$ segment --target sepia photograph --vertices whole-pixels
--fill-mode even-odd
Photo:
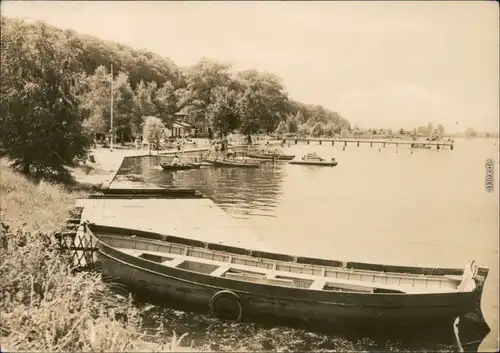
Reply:
[[[499,352],[499,318],[500,12],[496,1],[20,1],[1,1],[0,93],[0,352]]]

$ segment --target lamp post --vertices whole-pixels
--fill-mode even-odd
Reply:
[[[110,132],[111,136],[110,147],[110,151],[113,152],[114,140],[114,136],[113,117],[113,66],[111,63],[111,89],[110,108]]]

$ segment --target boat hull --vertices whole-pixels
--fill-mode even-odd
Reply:
[[[297,165],[302,165],[321,166],[328,166],[332,167],[337,165],[338,164],[335,160],[335,162],[329,161],[308,161],[298,160],[296,161],[290,161],[289,165],[290,164]]]
[[[207,162],[216,167],[229,167],[250,168],[258,168],[260,167],[260,163],[245,162],[240,162],[211,160],[205,160],[205,162]]]
[[[285,161],[293,160],[295,157],[295,155],[291,155],[271,154],[255,154],[251,153],[246,155],[248,156],[248,157],[257,159],[270,160],[287,160]]]
[[[434,322],[450,323],[456,318],[476,309],[478,298],[477,292],[418,294],[380,294],[372,295],[353,293],[316,293],[312,291],[244,282],[165,266],[124,253],[94,239],[98,245],[99,252],[95,254],[97,262],[105,275],[125,285],[134,291],[151,293],[158,300],[168,305],[171,301],[182,302],[198,307],[209,308],[209,304],[215,294],[221,291],[230,291],[238,296],[242,307],[242,318],[265,316],[325,322],[333,324],[366,325],[370,326],[377,325],[417,326]]]
[[[165,171],[178,171],[196,169],[200,169],[201,165],[202,164],[190,164],[176,165],[172,165],[164,163],[162,163],[161,166]]]

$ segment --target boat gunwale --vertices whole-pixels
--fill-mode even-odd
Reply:
[[[424,279],[432,281],[433,280],[441,281],[450,280],[455,280],[442,276],[428,274],[422,275],[407,273],[384,272],[371,270],[347,268],[345,267],[335,267],[324,265],[286,261],[278,259],[270,259],[252,256],[247,253],[243,254],[231,253],[211,248],[183,244],[160,240],[143,238],[139,236],[133,239],[141,240],[150,244],[161,245],[165,245],[165,243],[176,244],[200,251],[219,252],[223,254],[233,255],[238,257],[242,260],[256,260],[263,259],[269,261],[274,261],[275,266],[279,265],[292,266],[295,264],[304,269],[332,271],[340,272],[349,274],[370,275],[391,276],[403,278],[408,278],[421,279],[424,275]],[[174,256],[179,254],[149,250],[136,249],[138,251],[142,251],[146,253],[153,253],[170,254]],[[123,238],[123,236],[112,234],[104,234],[104,237],[118,239]],[[254,269],[254,267],[258,273],[258,269],[267,269],[258,266],[244,265],[250,269]],[[211,260],[207,258],[199,257],[200,261]],[[289,271],[290,277],[297,273],[295,272]],[[339,278],[325,277],[324,278],[334,280]],[[299,271],[298,275],[303,275],[305,274]],[[232,263],[226,263],[228,266]],[[199,258],[193,256],[194,259]],[[316,276],[312,274],[309,276]],[[121,248],[115,248],[119,250]]]
[[[469,292],[423,293],[388,293],[338,292],[292,287],[286,287],[265,283],[255,283],[229,278],[211,276],[207,274],[175,267],[171,267],[126,253],[103,242],[93,234],[91,235],[105,248],[109,249],[108,252],[99,251],[103,255],[125,266],[144,271],[157,275],[196,286],[208,287],[217,290],[229,289],[237,293],[244,294],[251,297],[255,296],[276,299],[278,296],[279,300],[316,304],[349,307],[381,308],[388,309],[418,310],[422,308],[456,308],[458,302],[462,303],[464,299],[470,297],[473,293]],[[373,298],[374,296],[387,299],[396,298],[402,298],[407,301],[395,306],[392,302],[382,305],[366,304],[357,302],[352,298]],[[441,302],[450,303],[446,305],[429,305],[428,301],[423,301],[421,305],[417,305],[408,299],[417,297],[426,298],[439,298]],[[188,273],[192,276],[202,279],[202,281],[193,280],[167,273],[167,271],[182,273]],[[269,295],[264,291],[250,291],[240,287],[268,289]],[[234,286],[214,285],[205,282],[215,282],[230,283]],[[318,297],[330,297],[341,301],[318,300]],[[132,263],[112,255],[113,251],[126,259],[131,259]],[[148,264],[148,268],[132,262]],[[158,267],[162,272],[150,267]],[[456,299],[450,302],[449,298]]]
[[[296,256],[282,254],[258,250],[253,250],[227,245],[207,242],[170,235],[165,235],[158,233],[134,229],[119,227],[100,225],[93,223],[86,223],[86,227],[93,233],[97,228],[97,231],[113,233],[120,235],[126,235],[130,236],[132,231],[134,236],[151,240],[157,240],[165,242],[170,242],[213,250],[217,250],[242,255],[246,255],[255,258],[259,258],[289,262],[294,263],[353,269],[365,270],[386,273],[406,273],[416,275],[431,275],[436,276],[455,275],[459,276],[463,275],[464,269],[456,268],[438,268],[394,265],[387,265],[359,262],[348,261],[330,260],[312,257]],[[366,267],[374,267],[377,269],[370,269]]]

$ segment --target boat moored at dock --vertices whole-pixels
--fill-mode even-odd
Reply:
[[[201,163],[195,163],[177,164],[162,163],[160,164],[163,170],[168,171],[178,171],[196,169],[200,169],[201,165]]]
[[[305,155],[299,160],[294,160],[290,161],[290,164],[299,165],[325,166],[330,166],[332,167],[337,165],[338,164],[335,160],[335,158],[331,158],[330,160],[326,160],[320,157],[315,153],[309,153]]]
[[[257,153],[248,153],[247,156],[251,158],[257,159],[268,160],[278,160],[289,161],[294,159],[296,155],[290,155],[275,153],[261,153],[255,152]]]
[[[245,159],[207,159],[203,162],[209,163],[214,166],[217,167],[231,167],[252,168],[259,168],[261,164],[251,161],[249,161]]]

